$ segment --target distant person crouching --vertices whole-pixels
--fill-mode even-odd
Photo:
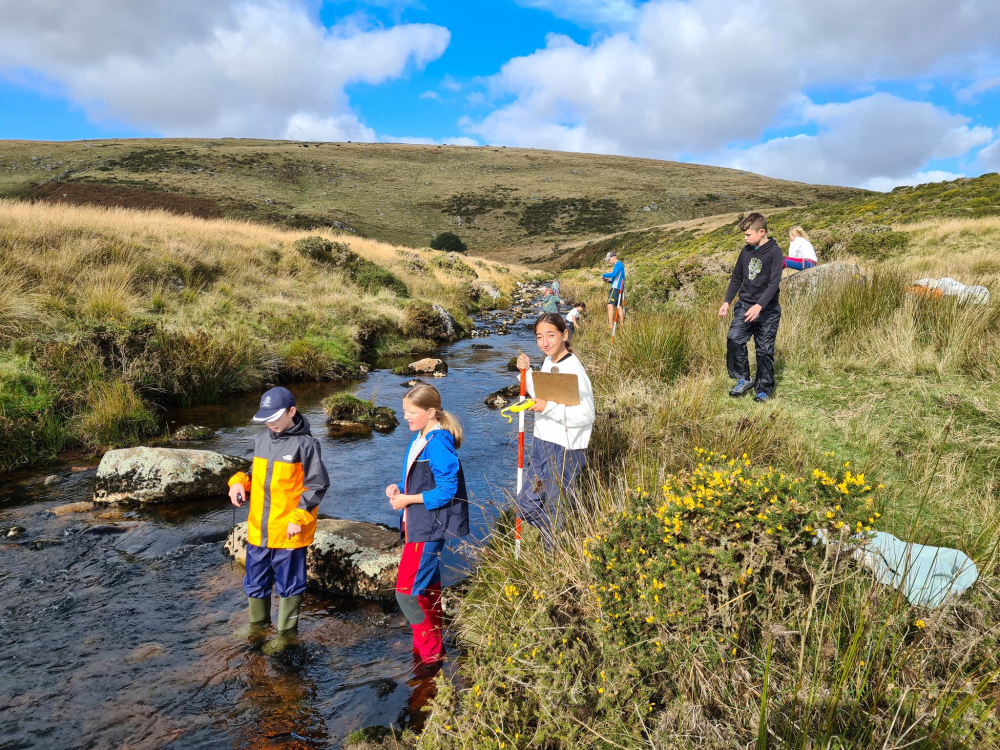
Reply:
[[[577,302],[566,315],[565,318],[569,332],[569,340],[571,340],[581,323],[581,314],[586,308],[586,304],[583,302]]]
[[[814,247],[801,226],[793,226],[789,231],[790,244],[788,254],[784,259],[784,267],[799,271],[817,266],[818,261]]]

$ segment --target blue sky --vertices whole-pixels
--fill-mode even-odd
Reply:
[[[316,0],[87,0],[0,0],[0,138],[52,140],[140,136],[253,137],[327,140],[436,142],[503,145],[641,156],[723,165],[795,180],[883,188],[1000,170],[1000,4],[992,0],[827,0],[823,4],[786,0],[549,0],[320,2]]]

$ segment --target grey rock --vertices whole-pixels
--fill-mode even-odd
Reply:
[[[857,265],[843,262],[832,262],[801,271],[782,279],[780,287],[782,292],[793,295],[805,292],[813,292],[822,286],[844,283],[864,279],[861,270]]]
[[[394,370],[394,374],[405,375],[447,373],[448,367],[446,363],[441,359],[429,358],[424,358],[408,365]]]
[[[18,525],[14,525],[7,530],[6,537],[14,539],[19,538],[24,535],[27,531],[25,527]]]
[[[54,486],[60,484],[65,481],[63,477],[54,474],[49,476],[45,477],[44,482],[44,486]]]
[[[228,480],[235,472],[248,470],[251,462],[247,459],[200,450],[139,447],[109,451],[102,459],[96,475],[94,502],[107,504],[124,503],[168,503],[208,497],[224,497],[228,491]]]
[[[376,600],[390,600],[394,598],[395,583],[402,547],[398,532],[381,525],[341,519],[319,519],[313,543],[309,546],[307,557],[307,582],[310,587],[343,595]],[[236,526],[224,545],[226,552],[245,566],[247,539],[247,523],[241,523]]]

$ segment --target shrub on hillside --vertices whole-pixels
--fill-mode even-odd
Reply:
[[[430,246],[433,249],[448,252],[454,252],[463,253],[467,251],[467,245],[459,236],[451,232],[442,232],[432,239]]]
[[[408,289],[405,283],[391,272],[375,263],[360,256],[352,251],[347,244],[328,240],[317,236],[310,236],[297,240],[294,244],[300,254],[313,260],[339,269],[354,283],[364,291],[375,294],[384,288],[397,296],[408,297]]]
[[[847,242],[846,249],[848,253],[867,258],[884,258],[901,251],[908,245],[911,236],[907,233],[895,231],[889,227],[881,225],[874,225],[861,228],[854,233]]]

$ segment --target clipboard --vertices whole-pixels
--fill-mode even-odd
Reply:
[[[532,372],[532,380],[536,398],[569,406],[580,405],[579,382],[577,374],[566,374],[546,372]]]

